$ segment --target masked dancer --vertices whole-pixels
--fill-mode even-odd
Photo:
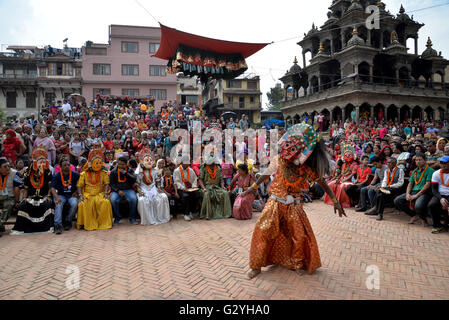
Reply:
[[[306,270],[311,274],[317,269],[321,267],[321,261],[316,240],[309,221],[303,209],[303,193],[309,188],[309,181],[316,181],[329,196],[333,199],[335,212],[341,217],[346,215],[341,205],[323,178],[329,171],[329,156],[326,151],[324,144],[320,142],[316,133],[310,125],[299,124],[292,127],[283,137],[280,141],[281,148],[279,156],[271,162],[269,170],[263,173],[256,182],[242,195],[244,196],[257,189],[259,184],[269,179],[271,175],[276,174],[269,190],[270,197],[256,224],[252,239],[250,254],[250,270],[247,276],[251,279],[261,273],[261,268],[271,265],[279,265],[291,270]]]

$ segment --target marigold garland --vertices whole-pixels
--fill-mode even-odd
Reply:
[[[416,182],[417,175],[417,171],[415,171],[414,178],[415,185],[419,185],[421,182],[424,176],[424,175],[428,169],[430,167],[427,165],[421,175],[420,179],[417,181]]]
[[[5,189],[7,180],[9,176],[9,173],[8,173],[3,180],[3,182],[1,178],[0,179],[0,190],[4,190]]]

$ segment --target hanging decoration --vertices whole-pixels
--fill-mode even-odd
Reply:
[[[198,76],[203,83],[210,79],[233,79],[244,73],[248,68],[245,59],[267,46],[270,43],[245,43],[225,41],[216,39],[208,38],[180,31],[160,24],[161,30],[161,41],[158,52],[153,56],[161,59],[168,60],[167,73],[174,74],[181,72],[185,75],[190,76]]]

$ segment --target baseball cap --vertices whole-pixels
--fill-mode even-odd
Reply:
[[[444,156],[440,159],[440,163],[449,163],[449,156]]]

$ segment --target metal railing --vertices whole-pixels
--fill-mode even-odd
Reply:
[[[38,77],[37,73],[34,73],[30,74],[0,74],[0,79],[34,79]]]

